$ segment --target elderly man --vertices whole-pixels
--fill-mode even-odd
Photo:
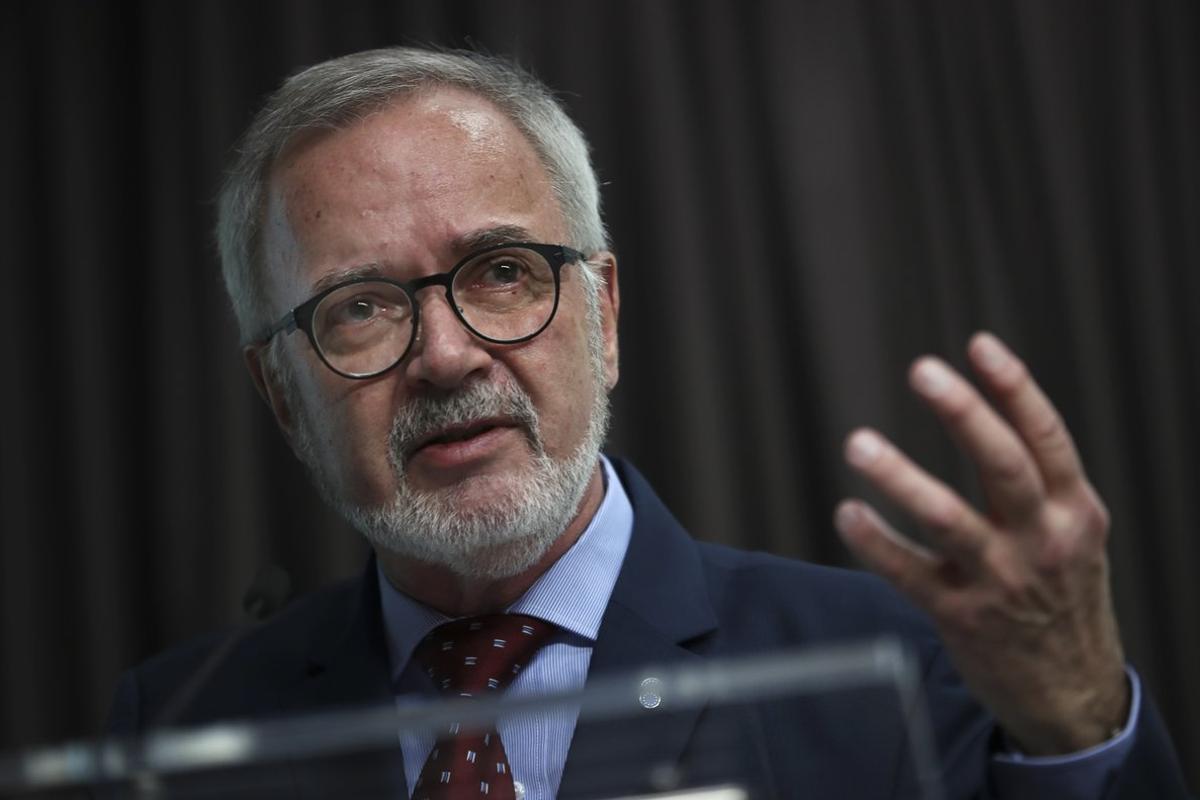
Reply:
[[[897,632],[920,654],[949,797],[1174,797],[1184,792],[1168,738],[1123,655],[1109,596],[1104,505],[1091,489],[1056,413],[1014,355],[988,333],[973,338],[968,356],[995,407],[941,361],[928,356],[913,364],[911,383],[981,470],[989,508],[977,511],[871,430],[856,431],[847,441],[847,461],[931,531],[936,552],[912,545],[859,500],[842,503],[834,520],[850,548],[922,610],[904,604],[877,578],[695,543],[682,531],[632,466],[600,455],[608,418],[607,395],[618,380],[619,274],[601,222],[597,185],[583,137],[544,86],[506,62],[475,55],[400,48],[356,54],[312,67],[289,80],[251,124],[221,198],[219,232],[225,278],[244,338],[248,371],[324,497],[370,540],[375,556],[361,580],[306,599],[241,641],[177,720],[190,723],[273,715],[436,694],[437,689],[529,693],[582,687],[590,677],[620,669]],[[325,775],[310,763],[287,766],[296,793],[346,795],[368,773],[394,797],[595,796],[645,790],[647,766],[668,760],[709,779],[692,753],[707,727],[745,726],[743,776],[784,796],[891,798],[909,789],[901,727],[863,705],[814,702],[729,716],[698,713],[648,715],[635,723],[647,744],[601,772],[579,765],[593,747],[617,743],[631,728],[578,725],[569,713],[473,734],[400,737],[399,746]],[[152,723],[207,652],[203,644],[166,654],[125,676],[112,729],[133,733]]]

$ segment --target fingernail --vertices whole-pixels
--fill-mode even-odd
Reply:
[[[875,460],[882,451],[882,442],[879,436],[869,431],[860,431],[852,435],[847,444],[847,458],[854,465],[860,467],[866,467]]]
[[[932,397],[940,395],[948,389],[953,381],[949,369],[940,362],[934,359],[925,359],[917,367],[914,373],[914,382],[918,390],[924,394]]]
[[[996,370],[1003,366],[1007,358],[1006,350],[996,337],[987,332],[977,335],[975,342],[975,354],[981,366],[989,371]]]
[[[835,526],[843,533],[847,532],[856,525],[861,518],[861,513],[857,507],[851,503],[845,502],[838,507],[835,513]]]

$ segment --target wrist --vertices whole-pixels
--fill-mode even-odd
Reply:
[[[1053,717],[1003,728],[1006,738],[1021,753],[1032,756],[1055,756],[1080,752],[1112,740],[1122,734],[1129,716],[1133,693],[1123,669],[1118,680],[1107,683],[1103,688],[1086,692],[1064,703],[1052,704],[1059,710]]]

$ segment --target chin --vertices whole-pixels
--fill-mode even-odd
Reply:
[[[562,534],[564,527],[556,523],[530,528],[522,515],[514,515],[510,504],[506,509],[493,506],[472,509],[468,514],[460,508],[435,520],[423,519],[424,525],[413,525],[411,513],[401,521],[388,514],[352,520],[372,545],[399,557],[441,566],[458,575],[469,578],[502,579],[520,574],[539,562]]]
[[[341,511],[372,545],[404,558],[440,565],[466,577],[499,579],[519,574],[540,561],[569,526],[577,512],[590,476],[590,470],[567,469],[548,461],[527,471],[471,476],[443,489],[417,490],[401,479],[394,498],[382,506],[371,508],[341,506]]]
[[[499,543],[483,545],[466,546],[456,557],[444,553],[439,555],[440,560],[428,561],[444,568],[463,578],[490,580],[501,580],[514,577],[529,570],[542,561],[557,541],[558,535],[545,536],[530,536]]]

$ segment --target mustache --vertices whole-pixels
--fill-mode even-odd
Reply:
[[[453,392],[439,395],[426,394],[413,397],[396,413],[389,436],[389,449],[395,465],[402,471],[406,459],[420,443],[446,429],[468,425],[482,420],[500,418],[515,424],[525,435],[536,455],[543,453],[538,416],[532,399],[523,389],[512,383],[497,384],[485,381],[477,381]]]

